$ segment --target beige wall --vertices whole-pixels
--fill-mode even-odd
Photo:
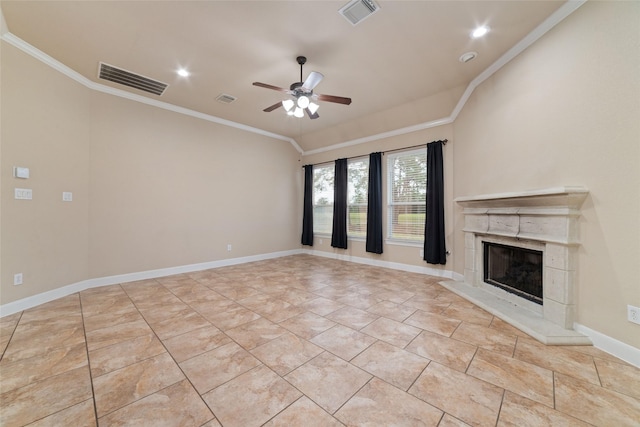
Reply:
[[[640,349],[640,326],[626,321],[626,304],[640,306],[640,160],[640,30],[640,2],[588,2],[492,77],[477,88],[454,124],[453,156],[455,160],[454,197],[572,185],[586,186],[590,192],[584,204],[580,221],[581,245],[579,250],[578,323]],[[457,206],[455,243],[459,248],[463,243],[461,209]],[[464,258],[457,255],[454,263],[456,271],[463,272]]]
[[[3,42],[1,46],[1,145],[0,149],[2,181],[1,196],[2,270],[0,296],[2,304],[86,279],[88,275],[88,239],[89,173],[90,97],[87,89],[38,61]],[[33,189],[33,200],[14,200],[15,187]],[[13,178],[12,166],[29,167],[30,179]],[[23,285],[13,287],[13,275],[23,273]],[[73,192],[73,202],[62,202],[62,191]]]
[[[90,276],[97,277],[296,249],[299,245],[299,207],[301,171],[298,166],[298,154],[288,142],[269,139],[262,136],[96,92],[92,94],[92,109],[90,190],[91,196],[89,214],[90,236]],[[227,252],[227,244],[232,244],[232,252]]]
[[[585,185],[590,191],[580,220],[579,295],[578,323],[640,349],[640,326],[626,322],[626,304],[640,305],[640,288],[637,268],[640,257],[640,107],[639,2],[589,2],[476,89],[454,124],[304,157],[301,162],[290,144],[90,91],[8,45],[2,43],[1,218],[1,304],[90,278],[300,248],[301,164],[323,162],[449,138],[445,151],[447,245],[452,254],[444,269],[463,274],[462,218],[454,197],[568,185]],[[363,242],[351,241],[349,251],[332,250],[326,237],[320,246],[317,238],[313,249],[424,267],[417,248],[386,244],[383,256],[366,254]],[[446,116],[427,99],[422,104],[425,122]],[[13,187],[34,188],[34,201],[14,201]],[[30,167],[32,178],[22,182],[10,177],[13,165]],[[15,272],[25,274],[25,285],[14,287],[11,283]],[[61,191],[74,191],[73,203],[61,202]],[[446,105],[450,95],[434,96]],[[348,129],[333,129],[343,135],[352,135]],[[233,161],[243,162],[246,166],[234,168]],[[247,177],[252,170],[262,179]],[[234,245],[231,253],[225,252],[228,243]]]
[[[297,151],[288,143],[93,91],[3,42],[2,47],[2,147],[2,212],[1,223],[2,243],[0,303],[4,304],[87,279],[298,249],[300,236],[301,176]],[[33,188],[33,201],[13,200],[13,187]],[[12,177],[12,166],[30,167],[31,179],[21,181]],[[24,285],[13,287],[13,274],[24,273]],[[62,191],[73,191],[73,203],[62,202]]]

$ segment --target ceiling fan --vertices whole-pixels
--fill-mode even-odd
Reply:
[[[305,111],[310,119],[317,119],[319,116],[317,112],[319,106],[312,101],[324,101],[348,105],[352,102],[350,98],[330,95],[315,94],[313,90],[321,81],[325,77],[321,73],[313,71],[310,73],[306,80],[302,81],[303,67],[307,59],[303,56],[298,56],[297,61],[300,66],[300,81],[294,83],[287,89],[255,81],[252,85],[287,93],[293,98],[279,102],[268,107],[263,110],[265,112],[270,112],[280,107],[284,107],[288,114],[300,118],[304,116]]]

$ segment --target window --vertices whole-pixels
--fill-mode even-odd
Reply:
[[[314,233],[323,234],[332,234],[333,209],[334,191],[334,164],[322,165],[314,166],[313,173],[313,229]]]
[[[349,237],[366,237],[367,196],[368,186],[368,157],[349,160],[348,165],[347,223],[347,232]],[[330,235],[332,233],[334,196],[334,178],[335,164],[314,166],[313,177],[313,211],[314,233]]]
[[[387,155],[388,193],[388,238],[395,240],[414,242],[422,242],[424,238],[424,232],[426,201],[426,150],[422,149],[395,153]]]
[[[347,232],[349,237],[358,237],[365,238],[367,229],[367,213],[368,171],[369,163],[368,156],[364,158],[353,159],[348,161],[348,217]]]

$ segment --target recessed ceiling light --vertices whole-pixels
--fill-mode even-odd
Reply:
[[[477,28],[471,33],[471,37],[474,38],[479,38],[487,34],[489,31],[490,30],[488,26],[481,26]]]
[[[463,63],[466,63],[476,58],[478,54],[476,53],[478,52],[468,52],[463,54],[459,57],[459,61]]]
[[[177,74],[180,76],[184,77],[188,77],[190,74],[186,69],[182,68],[181,68],[177,70]]]

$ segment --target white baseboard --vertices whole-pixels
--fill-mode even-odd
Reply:
[[[441,277],[449,278],[458,281],[464,282],[464,275],[452,271],[435,269],[427,266],[418,266],[346,255],[331,252],[319,251],[311,249],[302,249],[302,253],[334,259],[399,270]],[[640,367],[640,350],[634,347],[582,325],[575,323],[574,330],[590,338],[595,347],[608,353],[637,367]]]
[[[153,270],[117,275],[90,279],[68,285],[49,291],[8,303],[0,306],[0,317],[10,315],[87,289],[103,286],[130,282],[204,270],[264,260],[272,259],[291,255],[300,254],[302,250],[295,250],[285,251],[207,262]]]
[[[86,280],[45,292],[0,306],[0,317],[9,315],[91,288],[173,275],[277,258],[304,253],[317,256],[368,265],[446,278],[460,281],[464,281],[464,276],[453,271],[436,269],[426,266],[418,266],[394,262],[371,259],[308,249],[292,250],[207,262],[119,275],[110,276]],[[634,347],[575,322],[574,330],[589,337],[596,347],[635,366],[640,368],[640,349]]]
[[[334,259],[352,262],[362,264],[416,273],[457,280],[463,279],[464,276],[449,270],[442,270],[425,266],[419,266],[394,262],[353,256],[340,254],[331,252],[319,251],[311,249],[303,249],[302,253]]]
[[[640,368],[640,349],[624,343],[578,323],[574,323],[574,330],[587,336],[590,338],[594,346],[630,364]]]

